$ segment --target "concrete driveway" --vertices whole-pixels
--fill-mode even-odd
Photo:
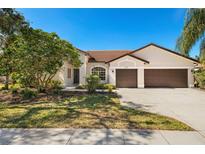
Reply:
[[[126,105],[156,113],[169,116],[177,119],[186,123],[196,130],[205,137],[205,91],[199,90],[200,89],[188,88],[158,88],[135,89],[127,88],[123,88],[118,90],[118,94],[122,96],[121,100],[123,103],[123,105]]]

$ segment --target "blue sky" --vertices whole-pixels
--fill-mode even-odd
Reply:
[[[134,50],[152,42],[168,48],[173,50],[175,49],[176,41],[181,32],[183,27],[184,17],[186,9],[16,9],[20,11],[31,24],[32,27],[42,29],[48,32],[55,32],[63,39],[65,39],[72,43],[75,46],[83,50],[128,49]],[[198,44],[192,50],[190,55],[193,57],[198,54]]]

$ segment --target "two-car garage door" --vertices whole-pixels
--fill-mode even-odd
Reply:
[[[144,72],[144,86],[147,87],[159,87],[165,88],[163,87],[174,88],[186,88],[188,86],[187,81],[188,83],[187,74],[187,69],[145,69]]]
[[[144,72],[144,86],[147,87],[158,87],[158,88],[162,87],[162,88],[166,87],[171,88],[186,88],[188,85],[188,76],[187,69],[145,69]],[[133,88],[137,87],[137,69],[117,69],[116,72],[116,83],[117,87],[122,88]]]

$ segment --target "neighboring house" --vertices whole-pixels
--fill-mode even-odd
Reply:
[[[118,87],[136,88],[153,87],[166,87],[179,88],[194,87],[194,81],[192,73],[192,69],[199,64],[197,60],[187,57],[175,52],[157,45],[155,44],[149,44],[134,51],[126,50],[87,51],[87,52],[80,50],[79,51],[82,64],[80,68],[73,68],[67,61],[62,68],[56,76],[56,80],[57,79],[61,80],[65,87],[68,86],[73,86],[79,84],[85,84],[85,79],[89,74],[94,73],[98,73],[102,83],[109,83],[117,86]]]

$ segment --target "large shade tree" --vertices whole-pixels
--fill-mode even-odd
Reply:
[[[9,45],[15,40],[17,35],[18,35],[27,29],[29,25],[28,22],[26,22],[23,15],[22,15],[14,9],[8,8],[0,8],[0,76],[4,76],[6,77],[5,88],[8,89],[8,86],[9,78],[11,74],[14,70],[16,66],[14,61],[15,57],[16,54],[11,50],[8,50]]]
[[[35,30],[36,29],[31,28],[22,15],[14,9],[0,9],[0,36],[1,40],[0,57],[0,75],[6,76],[5,88],[8,89],[8,81],[10,77],[21,82],[26,86],[31,86],[37,88],[41,87],[45,89],[51,81],[57,72],[63,65],[64,61],[68,61],[76,67],[80,66],[79,54],[73,46],[68,42],[64,40],[60,39],[58,35],[54,33],[48,33],[43,31],[39,29]]]
[[[193,8],[187,10],[185,18],[185,21],[182,33],[177,42],[177,47],[180,52],[184,55],[189,55],[191,49],[195,43],[199,41],[200,43],[200,50],[199,59],[202,63],[203,62],[205,61],[205,9],[197,9]]]
[[[33,86],[31,87],[46,89],[53,78],[59,70],[63,65],[65,61],[70,62],[74,67],[79,67],[81,63],[79,59],[79,55],[75,48],[68,42],[59,38],[59,36],[55,33],[48,33],[43,31],[39,29],[34,29],[30,28],[27,32],[22,35],[19,35],[14,42],[11,43],[9,47],[9,51],[13,51],[19,55],[17,56],[19,68],[17,71],[17,77],[23,81],[26,86]]]

